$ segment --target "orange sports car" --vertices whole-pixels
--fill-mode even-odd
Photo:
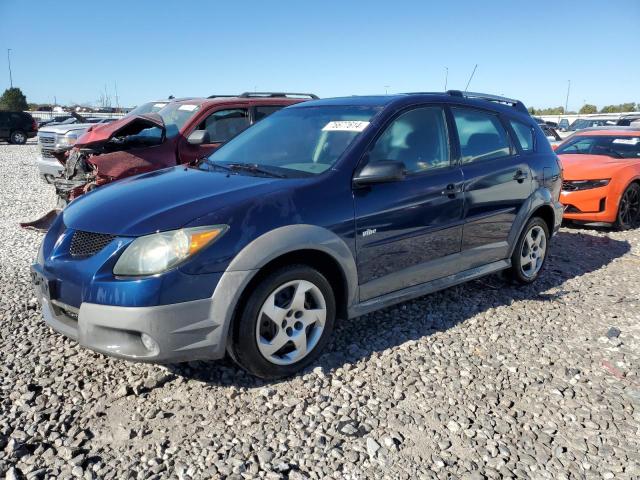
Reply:
[[[640,226],[640,127],[598,127],[577,132],[562,143],[555,150],[561,161],[563,169],[563,183],[560,201],[565,207],[564,219],[584,223],[603,223],[613,225],[621,230]]]

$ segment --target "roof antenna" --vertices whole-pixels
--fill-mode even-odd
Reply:
[[[477,68],[478,64],[475,64],[474,68],[470,77],[465,88],[465,92],[467,92],[469,85],[474,75]]]

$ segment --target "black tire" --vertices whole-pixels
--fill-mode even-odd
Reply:
[[[629,185],[622,195],[620,201],[615,226],[619,230],[625,230],[640,227],[640,184],[634,182]]]
[[[506,272],[507,277],[516,284],[527,285],[532,283],[538,278],[544,267],[548,256],[550,236],[548,227],[545,221],[539,217],[532,217],[528,222],[523,230],[517,243],[511,258],[511,266]],[[544,232],[544,237],[545,247],[541,262],[539,266],[528,268],[532,264],[523,264],[522,254],[525,249],[525,241],[530,232]]]
[[[278,269],[261,280],[241,307],[232,327],[229,350],[231,358],[241,367],[253,375],[263,379],[274,380],[290,376],[300,371],[316,360],[325,348],[334,327],[336,312],[335,295],[327,279],[318,271],[306,265],[292,265]],[[259,320],[266,324],[264,317],[258,318],[262,308],[270,295],[289,282],[294,282],[299,280],[312,283],[322,293],[326,311],[324,326],[316,343],[308,353],[297,362],[286,365],[280,365],[272,362],[262,354],[258,346],[258,336]],[[288,310],[287,315],[291,312],[290,306],[285,306],[283,310]],[[286,344],[285,350],[293,346]]]
[[[27,137],[26,133],[20,130],[16,130],[11,133],[10,138],[10,143],[15,144],[21,145],[26,143],[27,139]]]

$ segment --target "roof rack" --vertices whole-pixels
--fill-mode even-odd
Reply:
[[[498,103],[510,105],[520,111],[524,113],[529,113],[528,111],[522,102],[518,100],[500,96],[489,94],[480,93],[474,92],[464,92],[457,90],[448,90],[446,93],[451,96],[479,99]]]
[[[226,98],[237,97],[237,95],[219,94],[214,94],[207,97],[207,98],[211,99],[212,98],[222,98],[222,97]]]
[[[244,98],[256,97],[271,98],[276,98],[307,97],[313,99],[318,99],[319,97],[317,95],[310,93],[279,92],[245,92],[239,95],[239,97]]]

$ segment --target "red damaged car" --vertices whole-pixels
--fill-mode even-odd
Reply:
[[[73,150],[57,159],[64,165],[63,175],[53,181],[58,199],[58,207],[62,208],[75,198],[97,187],[123,178],[180,164],[189,164],[206,156],[255,122],[284,107],[318,97],[312,94],[257,92],[252,92],[234,96],[215,96],[171,102],[155,113],[130,115],[111,123],[92,127],[76,141]],[[54,210],[37,221],[22,224],[22,226],[46,230],[59,211]]]

